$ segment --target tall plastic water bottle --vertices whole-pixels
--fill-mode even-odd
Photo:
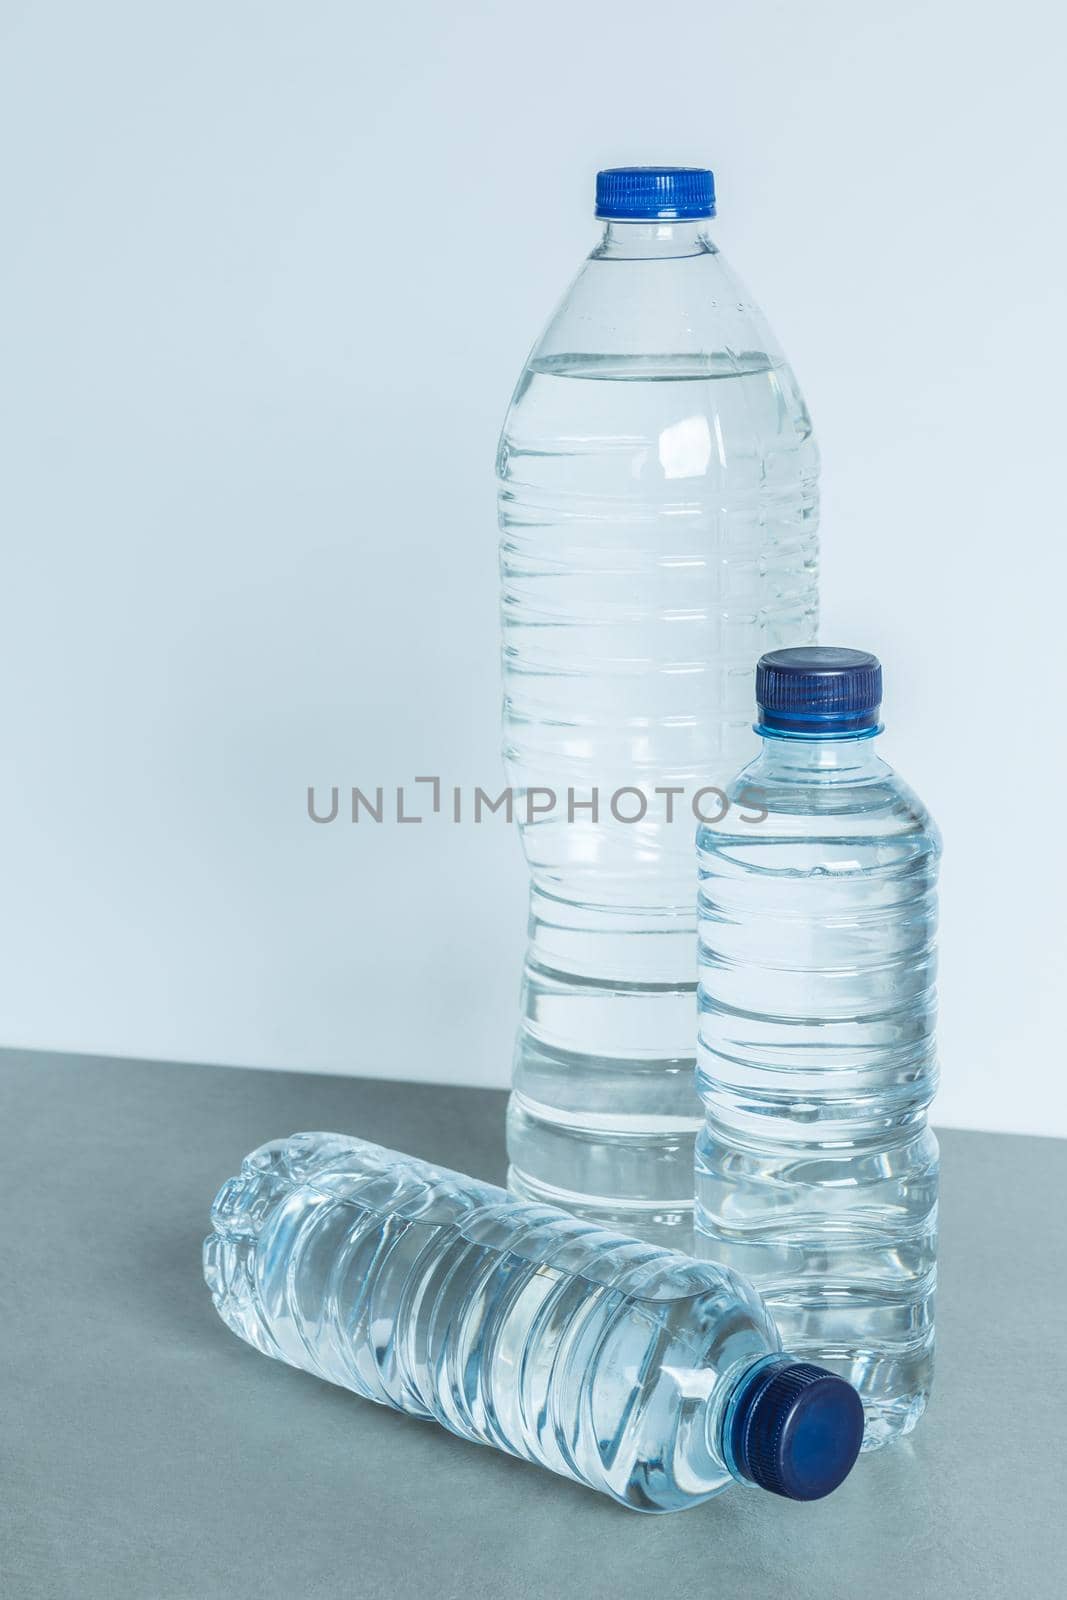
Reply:
[[[532,876],[529,933],[509,1120],[510,1188],[640,1236],[688,1247],[692,1218],[692,1150],[701,1115],[693,1084],[696,951],[692,853],[693,801],[702,786],[721,784],[755,748],[750,725],[751,673],[762,650],[815,638],[818,456],[804,399],[762,316],[726,264],[709,231],[715,209],[712,173],[692,168],[629,168],[599,173],[595,200],[604,233],[527,361],[505,422],[499,448],[505,759]]]
[[[489,1185],[355,1139],[304,1133],[256,1150],[217,1195],[204,1251],[205,1274],[219,1313],[231,1329],[260,1350],[366,1397],[551,1469],[642,1511],[670,1511],[697,1505],[738,1480],[799,1500],[820,1498],[841,1483],[857,1457],[864,1425],[856,1391],[825,1370],[784,1356],[773,1323],[752,1288],[728,1271],[597,1229],[553,1208],[526,1204]]]
[[[698,1081],[707,1117],[696,1159],[697,1252],[746,1274],[760,1289],[791,1349],[825,1363],[857,1386],[867,1413],[866,1449],[912,1429],[928,1402],[933,1360],[939,1147],[925,1117],[936,1087],[934,953],[940,835],[923,805],[876,753],[882,672],[874,656],[853,650],[814,648],[768,653],[759,664],[756,687],[763,750],[728,791],[735,803],[722,824],[699,830],[700,966]]]

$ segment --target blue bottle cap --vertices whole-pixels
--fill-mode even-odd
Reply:
[[[813,646],[772,651],[762,656],[756,668],[756,693],[760,729],[789,733],[829,736],[878,730],[882,691],[882,669],[877,657],[867,652],[844,648]]]
[[[746,1478],[769,1491],[794,1500],[807,1501],[825,1497],[845,1480],[858,1456],[864,1435],[863,1402],[851,1384],[816,1365],[786,1360],[763,1370],[742,1396],[732,1423],[731,1446],[736,1464]]]
[[[624,167],[599,171],[596,182],[596,217],[619,220],[681,220],[714,216],[716,211],[714,177],[709,169],[681,167]]]

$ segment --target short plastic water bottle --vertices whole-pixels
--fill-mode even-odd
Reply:
[[[866,1407],[868,1450],[912,1429],[926,1406],[932,1376],[939,1147],[925,1117],[936,1087],[934,953],[940,836],[925,808],[875,751],[883,675],[875,657],[853,650],[814,648],[771,652],[759,662],[756,689],[763,749],[728,791],[735,802],[723,824],[698,833],[700,967],[698,1080],[706,1114],[696,1159],[697,1252],[742,1272],[759,1288],[791,1350],[822,1361],[857,1386]]]
[[[752,1288],[728,1271],[603,1231],[554,1209],[520,1202],[499,1189],[349,1137],[311,1133],[264,1145],[216,1197],[204,1253],[206,1278],[223,1321],[257,1349],[388,1406],[549,1468],[641,1511],[671,1511],[699,1504],[738,1480],[800,1500],[820,1498],[841,1483],[859,1454],[863,1412],[854,1390],[826,1371],[783,1355],[773,1322]]]
[[[499,446],[505,759],[533,884],[508,1136],[512,1190],[639,1236],[691,1248],[693,1141],[701,1119],[693,1081],[696,954],[690,798],[704,785],[721,785],[752,752],[750,678],[760,651],[816,637],[817,456],[809,416],[792,373],[757,308],[725,263],[708,229],[715,212],[713,174],[694,168],[629,168],[599,173],[595,207],[605,231],[526,362],[508,413]]]

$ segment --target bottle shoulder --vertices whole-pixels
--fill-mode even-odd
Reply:
[[[621,257],[594,251],[582,266],[557,305],[530,356],[529,366],[564,356],[716,356],[733,361],[744,370],[753,357],[761,357],[760,366],[787,367],[785,357],[757,303],[717,249],[713,248],[680,255]]]
[[[856,773],[787,771],[758,755],[726,789],[730,807],[721,823],[703,824],[698,831],[698,847],[703,853],[733,849],[739,841],[754,847],[808,840],[869,842],[883,847],[893,841],[905,842],[911,850],[939,856],[942,848],[941,833],[927,807],[906,781],[885,762],[875,758]]]

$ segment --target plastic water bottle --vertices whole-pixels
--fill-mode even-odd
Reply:
[[[746,1274],[761,1291],[792,1351],[821,1360],[857,1386],[867,1411],[866,1449],[912,1429],[926,1406],[932,1377],[939,1147],[925,1117],[936,1087],[934,955],[939,835],[924,806],[876,753],[882,670],[873,655],[827,648],[779,651],[761,659],[756,685],[763,750],[733,785],[734,806],[723,825],[700,829],[700,968],[698,1082],[707,1115],[696,1157],[697,1252]]]
[[[863,1411],[853,1389],[822,1369],[783,1356],[773,1322],[752,1288],[728,1271],[600,1230],[554,1209],[520,1202],[499,1189],[355,1139],[312,1132],[265,1145],[247,1158],[216,1198],[204,1253],[206,1278],[223,1321],[257,1349],[388,1406],[549,1468],[641,1511],[670,1511],[699,1504],[737,1480],[800,1500],[820,1498],[841,1483],[859,1454]]]
[[[724,261],[708,229],[715,211],[713,175],[704,169],[636,168],[599,173],[596,209],[605,231],[525,364],[499,445],[505,759],[533,884],[508,1136],[512,1191],[649,1239],[691,1248],[693,1143],[701,1118],[693,1081],[696,953],[691,801],[703,785],[721,785],[754,750],[750,711],[751,675],[761,650],[815,639],[818,455],[801,393],[760,312]]]

